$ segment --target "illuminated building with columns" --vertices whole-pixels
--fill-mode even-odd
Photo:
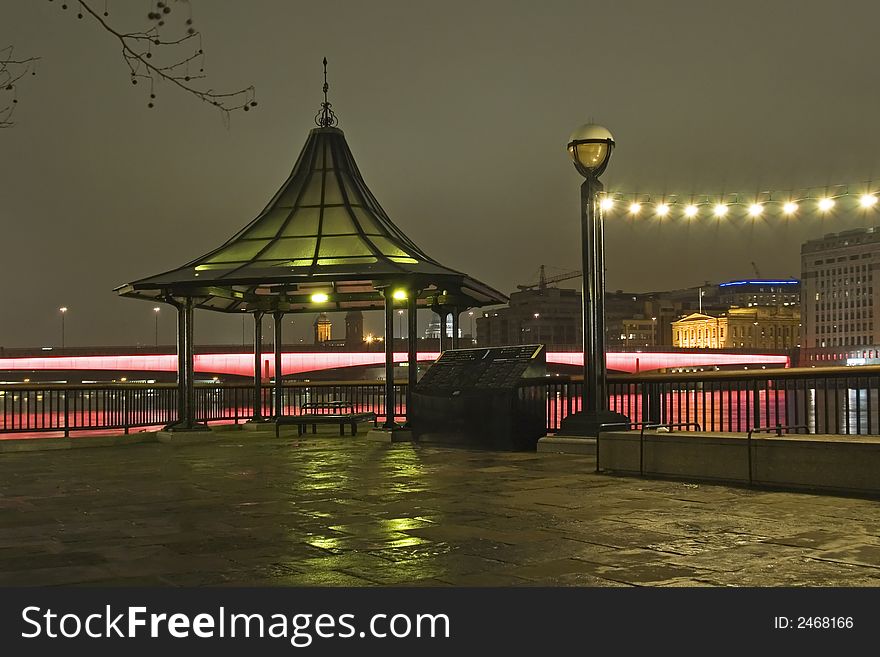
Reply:
[[[320,313],[317,317],[314,323],[314,344],[322,344],[331,340],[331,333],[332,323],[329,319],[326,313]]]
[[[714,349],[753,348],[774,350],[793,349],[800,346],[801,315],[798,308],[790,306],[755,306],[743,308],[732,308],[717,314],[693,313],[672,323],[673,346],[683,348]]]

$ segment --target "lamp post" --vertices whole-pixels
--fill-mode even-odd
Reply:
[[[400,309],[402,310],[398,310],[399,328],[399,333],[398,337],[402,339],[404,337],[403,332],[404,334],[403,327],[403,320],[404,310]]]
[[[155,345],[158,349],[159,341],[159,319],[160,307],[155,307],[153,308],[155,319]]]
[[[65,316],[68,308],[64,306],[59,308],[61,319],[61,349],[65,349]]]
[[[655,347],[657,343],[656,326],[657,317],[652,315],[652,342],[651,347]]]
[[[581,126],[572,133],[567,148],[576,169],[585,179],[581,187],[581,218],[582,236],[584,375],[582,411],[565,418],[560,427],[560,435],[597,436],[602,424],[628,421],[627,417],[608,410],[607,375],[605,357],[605,321],[604,304],[605,282],[604,247],[604,227],[598,197],[603,188],[599,178],[606,169],[615,146],[613,137],[607,128],[590,123]]]
[[[474,331],[474,312],[469,310],[468,314],[470,319],[470,329],[471,341],[472,345],[476,345],[476,337]]]

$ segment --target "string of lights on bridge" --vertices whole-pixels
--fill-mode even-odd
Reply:
[[[738,216],[756,219],[773,214],[791,218],[804,213],[832,214],[838,211],[858,211],[867,212],[880,208],[880,191],[869,184],[856,185],[840,185],[810,189],[740,193],[700,194],[654,194],[619,191],[609,191],[600,195],[599,205],[607,215],[666,218],[679,217],[686,219],[713,218],[718,220]]]

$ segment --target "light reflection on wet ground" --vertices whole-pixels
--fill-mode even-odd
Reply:
[[[592,457],[474,451],[436,446],[394,445],[328,436],[264,438],[241,432],[212,445],[172,446],[160,444],[0,455],[0,584],[237,585],[439,585],[727,586],[731,585],[880,586],[880,503],[869,500],[621,478],[593,474]]]

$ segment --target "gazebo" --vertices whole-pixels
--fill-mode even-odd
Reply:
[[[446,333],[447,317],[452,314],[452,348],[458,347],[459,314],[471,308],[507,302],[507,296],[464,273],[445,267],[418,247],[389,218],[363,180],[327,97],[325,60],[324,102],[290,175],[262,212],[224,244],[178,268],[117,287],[114,291],[123,296],[170,304],[177,309],[178,421],[165,428],[171,431],[195,431],[207,429],[194,418],[193,323],[195,309],[239,314],[246,311],[254,317],[254,421],[262,421],[261,386],[262,318],[269,313],[274,318],[275,384],[274,416],[282,415],[282,324],[285,313],[385,310],[385,428],[394,428],[394,310],[408,309],[408,409],[417,374],[417,308],[427,308],[440,315],[442,352],[448,345]]]

